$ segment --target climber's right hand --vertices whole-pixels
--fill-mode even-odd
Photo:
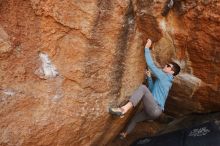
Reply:
[[[152,43],[151,39],[148,39],[146,44],[145,47],[146,48],[150,48]]]

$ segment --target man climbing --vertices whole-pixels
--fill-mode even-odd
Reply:
[[[137,123],[146,120],[153,120],[159,117],[164,109],[165,102],[167,98],[168,94],[169,91],[172,85],[173,79],[180,71],[180,67],[177,63],[172,62],[168,64],[162,69],[157,68],[153,62],[149,49],[152,43],[152,42],[149,38],[145,46],[145,58],[148,66],[151,71],[156,77],[157,78],[155,82],[154,83],[149,72],[145,73],[147,74],[148,88],[144,85],[138,86],[140,87],[136,90],[134,92],[127,103],[123,106],[118,108],[114,108],[110,107],[109,112],[114,115],[121,116],[123,115],[130,109],[137,106],[142,99],[144,107],[142,111],[135,114],[125,131],[120,134],[120,138],[125,138],[134,128],[136,124]]]

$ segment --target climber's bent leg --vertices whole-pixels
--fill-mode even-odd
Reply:
[[[135,90],[133,94],[132,95],[129,100],[132,104],[134,107],[138,104],[146,93],[147,89],[149,91],[147,87],[145,85],[141,85],[140,87],[139,85],[139,88]]]
[[[135,90],[131,97],[130,96],[129,102],[125,105],[121,107],[122,111],[123,115],[124,114],[130,109],[133,107],[134,107],[139,103],[146,93],[146,92],[148,89],[145,85],[141,85],[140,87],[139,85],[139,88]]]
[[[162,111],[161,107],[158,104],[155,100],[152,94],[148,88],[145,90],[145,94],[142,99],[143,100],[144,110],[147,115],[153,120],[157,118],[161,115]]]
[[[132,131],[135,127],[138,122],[141,122],[145,120],[149,119],[149,118],[143,110],[141,112],[137,112],[129,123],[125,131],[126,135],[131,133]]]
[[[133,105],[136,106],[139,101],[140,100],[142,99],[143,100],[144,108],[141,112],[136,113],[134,117],[132,119],[127,128],[125,132],[127,136],[132,130],[133,130],[137,123],[146,120],[153,120],[157,118],[161,115],[162,111],[160,107],[154,99],[154,98],[150,91],[147,87],[143,85],[144,86],[140,86],[138,90],[135,90],[140,92],[135,92],[134,96],[132,96],[130,101],[132,101]],[[144,93],[143,97],[142,94],[142,93]],[[135,97],[137,98],[135,101]],[[139,97],[142,96],[142,98]]]

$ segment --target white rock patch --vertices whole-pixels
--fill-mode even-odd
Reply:
[[[160,27],[165,33],[167,29],[166,24],[166,20],[164,19],[162,19],[159,24]]]
[[[9,96],[14,96],[15,94],[16,93],[12,90],[10,89],[6,89],[2,92],[6,95]]]
[[[59,74],[56,68],[51,62],[47,54],[43,53],[40,53],[39,56],[42,63],[42,65],[38,70],[37,69],[35,73],[41,78],[45,78],[45,79],[57,77],[56,76]]]

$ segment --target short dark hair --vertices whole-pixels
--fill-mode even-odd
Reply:
[[[178,73],[179,75],[180,70],[181,70],[180,66],[176,63],[174,62],[169,63],[173,65],[172,69],[174,72],[173,76],[174,75],[175,77]]]

